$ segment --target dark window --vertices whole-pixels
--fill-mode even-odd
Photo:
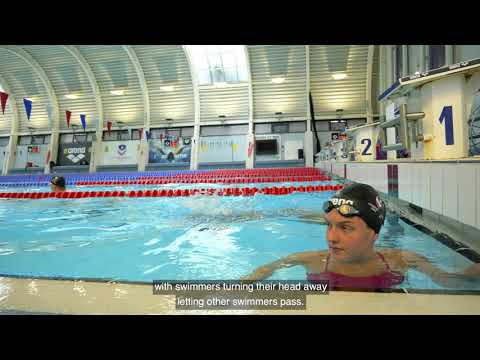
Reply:
[[[346,120],[331,120],[330,123],[330,131],[344,131],[346,127],[347,123]]]
[[[278,153],[278,144],[277,139],[269,139],[267,140],[256,140],[255,149],[256,147],[256,155],[277,155]]]
[[[32,139],[32,144],[43,144],[44,142],[44,136],[42,135],[36,135],[38,136],[33,136]]]
[[[0,138],[0,146],[8,146],[9,140],[9,138],[7,137],[3,137],[5,138]]]
[[[29,136],[21,136],[19,139],[19,145],[30,145],[31,143],[31,138],[33,137]]]
[[[429,45],[429,70],[432,69],[436,69],[441,67],[445,65],[446,57],[446,50],[445,45]]]
[[[278,124],[272,124],[272,133],[288,133],[289,131],[289,124],[287,123],[280,123]]]
[[[140,131],[139,129],[137,130],[132,130],[132,140],[140,140]]]
[[[129,131],[127,130],[121,130],[120,132],[119,130],[119,135],[118,139],[121,140],[131,140],[131,135]]]
[[[395,49],[395,81],[400,78],[402,77],[403,56],[403,49],[402,45],[397,45]]]
[[[87,134],[74,134],[73,138],[73,142],[76,143],[82,143],[87,141]]]

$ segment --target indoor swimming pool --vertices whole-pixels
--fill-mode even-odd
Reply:
[[[86,280],[150,284],[154,280],[236,280],[260,266],[296,252],[315,250],[327,250],[326,227],[321,218],[323,202],[333,195],[333,191],[295,192],[290,194],[273,196],[258,193],[253,196],[210,196],[198,194],[186,197],[118,197],[71,199],[0,199],[0,221],[2,232],[0,243],[0,275],[4,277],[49,279]],[[390,213],[377,241],[377,248],[399,248],[414,251],[426,257],[439,268],[451,272],[460,272],[474,263],[427,234],[408,224],[395,214]],[[427,275],[408,269],[404,283],[395,287],[409,292],[449,290],[432,281]],[[127,191],[147,188],[141,185],[87,186],[69,186],[68,191]],[[276,271],[271,279],[304,280],[306,275],[303,267],[297,266]],[[167,184],[152,186],[151,189],[165,189],[226,188],[235,186],[223,184]],[[323,181],[303,183],[277,183],[276,186],[311,186],[337,183]],[[480,281],[456,287],[457,290],[480,290]],[[28,192],[49,191],[45,186],[29,187]],[[273,185],[257,183],[258,189]],[[28,189],[15,189],[20,192]]]

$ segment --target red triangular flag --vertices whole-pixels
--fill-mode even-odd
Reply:
[[[113,122],[109,121],[107,123],[107,129],[109,136],[111,133],[112,123]]]
[[[142,140],[143,130],[143,128],[140,128],[139,131],[139,136],[140,140]]]
[[[67,110],[66,111],[66,116],[67,126],[69,129],[70,125],[70,120],[72,112]]]
[[[4,114],[8,97],[10,95],[6,94],[8,93],[0,92],[0,97],[2,110],[2,114]]]

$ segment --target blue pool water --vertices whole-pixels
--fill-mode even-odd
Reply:
[[[257,195],[253,197],[232,197],[200,196],[180,198],[104,198],[24,200],[0,199],[0,274],[17,276],[108,279],[120,281],[149,282],[153,280],[179,280],[200,279],[223,280],[240,278],[259,266],[295,252],[327,249],[325,225],[301,220],[300,212],[321,212],[321,205],[333,192],[313,192],[279,196]],[[381,233],[377,246],[408,249],[424,255],[445,271],[460,272],[473,262],[399,219],[396,225],[394,215],[390,215]],[[221,184],[183,184],[185,185],[97,187],[70,187],[69,190],[99,190],[227,187]],[[443,289],[424,275],[415,271],[408,271],[405,282],[397,287],[411,289]],[[305,279],[305,271],[301,266],[278,270],[271,279]],[[48,191],[45,187],[17,191]],[[262,186],[291,186],[289,182]],[[480,286],[472,285],[467,289],[480,289]],[[321,184],[305,182],[304,186]]]

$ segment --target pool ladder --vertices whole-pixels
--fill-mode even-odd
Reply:
[[[381,129],[385,129],[398,126],[398,143],[387,145],[382,148],[386,151],[393,151],[405,149],[409,152],[413,138],[416,143],[423,141],[431,141],[431,135],[422,134],[418,133],[418,125],[417,121],[422,119],[425,117],[425,113],[421,112],[411,113],[407,113],[407,104],[401,104],[398,113],[393,119],[380,123],[379,126]],[[412,138],[410,135],[409,123],[413,123],[412,129],[413,133]]]

